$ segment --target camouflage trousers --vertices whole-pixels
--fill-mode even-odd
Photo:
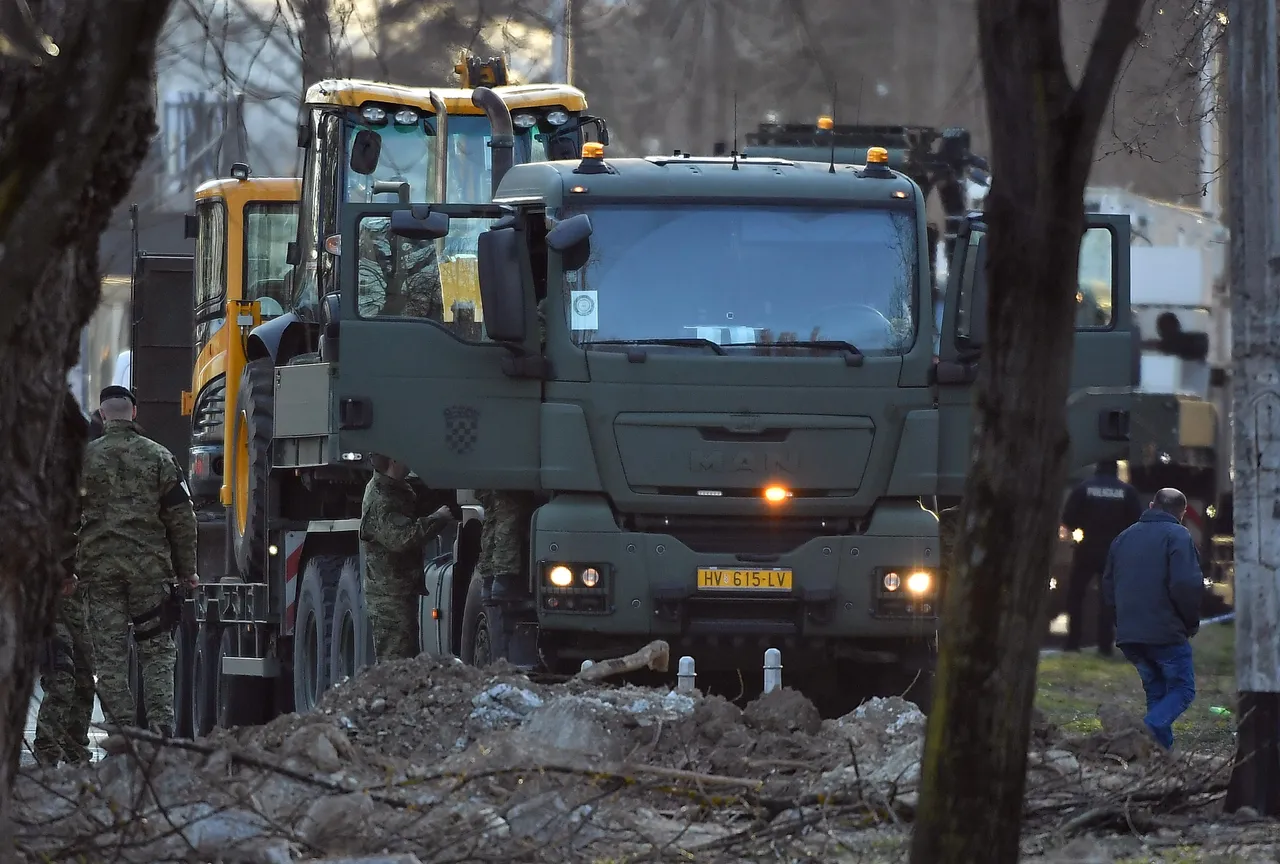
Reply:
[[[366,601],[367,617],[373,638],[376,662],[417,657],[419,650],[419,595],[416,590],[417,584],[411,578],[407,587],[412,590],[411,594],[404,590],[406,586],[369,586],[366,591]]]
[[[37,717],[34,752],[42,763],[52,765],[62,762],[87,762],[90,758],[88,733],[94,702],[94,661],[87,623],[87,611],[83,593],[78,592],[72,596],[59,598],[56,612],[55,635],[49,660],[42,672],[40,681],[44,694]]]
[[[107,722],[128,726],[136,726],[135,701],[138,695],[131,691],[129,679],[129,628],[133,618],[153,609],[164,597],[164,586],[131,585],[118,578],[104,577],[89,580],[89,617],[98,677],[98,694]],[[152,731],[174,728],[174,670],[176,659],[176,646],[170,633],[164,632],[151,639],[138,641],[136,647],[147,724]]]
[[[481,536],[481,550],[477,570],[486,577],[513,575],[524,576],[529,565],[528,537],[534,506],[533,493],[521,491],[480,490],[476,494],[485,510]]]

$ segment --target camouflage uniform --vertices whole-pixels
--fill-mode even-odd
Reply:
[[[83,595],[77,592],[69,596],[58,596],[55,614],[55,637],[49,641],[49,655],[43,668],[40,681],[44,694],[38,711],[34,751],[43,763],[51,765],[61,762],[89,762],[88,731],[92,716],[95,688],[93,655],[87,627],[87,612]],[[74,577],[75,538],[73,533],[68,546],[71,553],[65,563],[66,577]]]
[[[443,321],[443,295],[434,241],[412,241],[391,236],[389,232],[390,219],[370,218],[361,222],[358,274],[359,314],[365,318],[380,315],[423,318]],[[400,243],[400,255],[396,259],[392,254],[392,243]]]
[[[131,621],[156,608],[165,598],[169,583],[185,583],[195,575],[197,525],[182,470],[168,449],[142,435],[132,421],[112,420],[107,422],[103,436],[88,445],[82,483],[82,518],[78,555],[78,572],[87,594],[93,652],[98,665],[98,692],[106,718],[120,725],[133,725],[134,713],[128,678],[128,629]],[[148,724],[156,730],[173,728],[173,682],[176,647],[169,632],[136,643]],[[155,625],[145,621],[142,630]]]
[[[376,659],[380,661],[415,657],[418,653],[419,599],[423,582],[423,569],[426,543],[439,534],[443,521],[435,516],[415,518],[417,499],[409,482],[376,471],[367,486],[363,497],[360,539],[365,561],[365,595],[368,620],[373,633]]]

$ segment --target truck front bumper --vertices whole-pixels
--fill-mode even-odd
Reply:
[[[531,531],[532,583],[541,631],[574,631],[645,638],[718,637],[789,637],[878,641],[931,636],[934,631],[941,588],[938,519],[914,500],[881,502],[863,534],[808,537],[793,548],[774,554],[699,551],[672,534],[629,531],[619,527],[606,501],[598,497],[562,495],[537,510]],[[928,587],[921,591],[922,576],[928,575]]]

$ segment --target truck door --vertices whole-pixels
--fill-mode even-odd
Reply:
[[[190,385],[193,344],[192,303],[193,281],[193,255],[152,255],[137,253],[131,289],[131,385],[137,400],[137,420],[147,435],[170,450],[185,471],[189,471],[190,421],[181,411],[182,394]]]
[[[441,240],[409,240],[389,235],[390,214],[405,205],[364,204],[348,207],[341,242],[341,315],[336,402],[341,447],[344,452],[379,453],[407,463],[430,488],[538,489],[540,457],[539,424],[542,380],[521,373],[511,350],[485,339],[475,260],[478,237],[503,211],[491,205],[435,205],[432,210],[450,213],[449,235]],[[526,349],[538,352],[538,334],[533,332]]]
[[[1135,367],[1129,284],[1129,217],[1088,213],[1081,245],[1077,320],[1068,404],[1070,443],[1068,470],[1075,471],[1099,460],[1127,458]],[[985,282],[986,226],[972,221],[958,238],[950,266],[937,373],[940,420],[939,449],[939,496],[961,496],[972,457],[972,399],[985,327]]]

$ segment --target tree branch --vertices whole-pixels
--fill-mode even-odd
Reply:
[[[1108,0],[1090,48],[1084,72],[1072,98],[1068,112],[1078,123],[1079,134],[1088,141],[1095,140],[1125,57],[1139,35],[1138,18],[1145,0]],[[1089,158],[1093,155],[1091,146]]]

